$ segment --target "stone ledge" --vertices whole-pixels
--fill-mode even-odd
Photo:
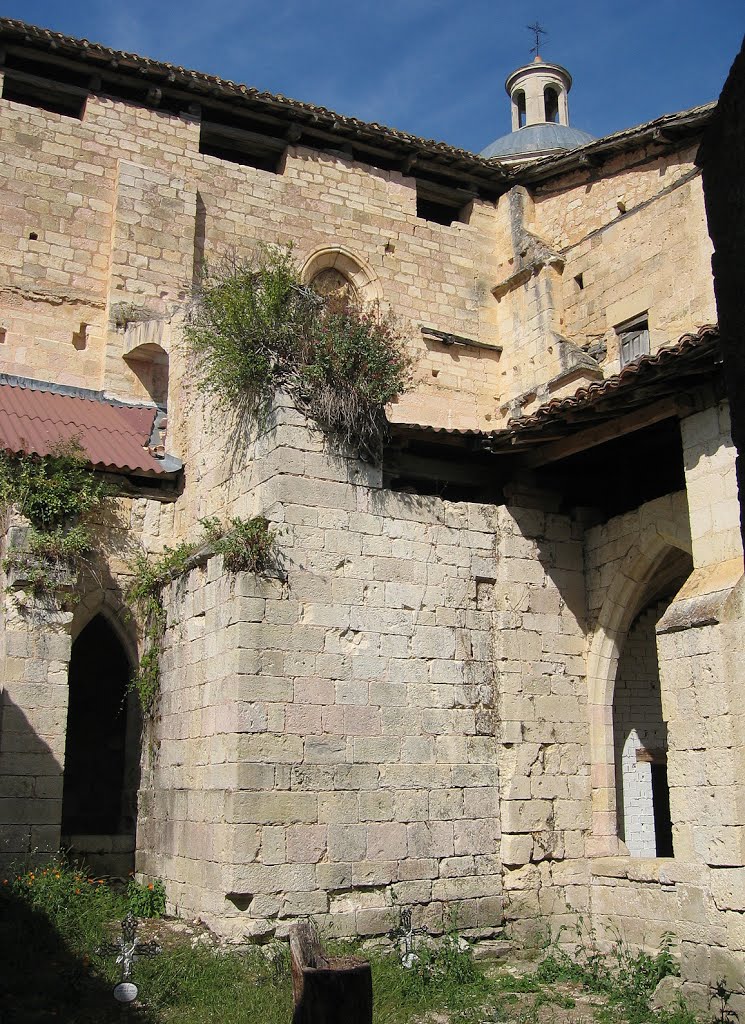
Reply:
[[[634,882],[656,883],[665,886],[700,881],[704,865],[686,861],[678,861],[673,858],[641,858],[626,856],[622,857],[603,857],[589,860],[590,878],[609,878],[624,879]]]

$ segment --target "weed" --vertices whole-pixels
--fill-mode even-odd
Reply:
[[[664,1019],[649,1010],[650,997],[663,977],[678,974],[678,965],[672,953],[673,935],[664,935],[659,953],[653,955],[642,951],[635,952],[619,937],[608,953],[602,953],[595,947],[593,934],[584,930],[580,920],[577,950],[573,957],[558,944],[561,933],[533,975],[534,979],[544,985],[563,981],[574,982],[586,990],[606,997],[612,1009],[605,1012],[609,1021],[613,1019],[613,1008],[630,1024],[643,1024],[647,1021]],[[689,1012],[683,1006],[681,1013]]]
[[[40,866],[10,873],[3,879],[2,891],[5,898],[19,900],[30,908],[43,914],[54,927],[60,932],[75,951],[90,954],[102,941],[109,921],[126,913],[126,904],[122,897],[111,890],[104,880],[90,875],[83,866],[59,856]]]
[[[285,388],[305,412],[330,436],[367,457],[377,457],[386,426],[384,407],[407,389],[411,363],[393,317],[348,301],[343,303],[322,297],[302,285],[290,248],[258,246],[251,260],[229,257],[216,267],[208,269],[194,296],[184,331],[196,359],[201,388],[219,399],[240,407],[247,403],[251,413],[260,415],[278,388]]]
[[[712,1019],[712,1024],[736,1024],[739,1020],[739,1016],[735,1010],[728,1006],[732,996],[732,992],[729,988],[725,978],[719,979],[711,1001],[718,1001],[718,1005],[716,1009],[716,1016]]]
[[[6,573],[14,573],[24,589],[36,595],[54,591],[70,581],[94,546],[94,538],[87,521],[101,508],[111,490],[91,469],[84,451],[77,440],[59,441],[47,456],[22,453],[0,453],[0,506],[6,509],[14,507],[30,524],[23,547],[11,549],[2,563]]]
[[[134,916],[140,918],[160,918],[165,914],[166,904],[166,893],[162,882],[158,879],[148,883],[141,883],[132,877],[128,883],[126,896],[129,909]]]
[[[215,552],[223,555],[224,568],[229,572],[245,571],[255,573],[265,573],[275,560],[275,547],[276,533],[269,528],[269,523],[264,517],[258,516],[246,521],[235,517],[229,520],[229,528],[220,536],[215,539],[213,544]]]

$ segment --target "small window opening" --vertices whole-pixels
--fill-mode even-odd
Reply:
[[[28,239],[32,241],[37,241],[38,239],[38,233],[34,231],[33,231],[28,234]]]
[[[72,343],[74,348],[79,351],[83,351],[87,348],[88,338],[88,324],[82,322],[78,331],[73,333],[72,338]]]
[[[462,200],[457,195],[449,196],[447,188],[430,188],[427,182],[417,181],[416,213],[417,217],[436,223],[448,226],[455,222],[466,222],[467,216],[468,204],[464,205]]]
[[[544,90],[544,96],[545,118],[548,123],[559,123],[559,96],[557,91],[554,87],[548,86]]]
[[[35,79],[33,82],[15,78],[7,72],[3,84],[3,99],[82,120],[86,96],[78,89],[71,90],[60,83]]]
[[[584,280],[583,275],[584,274],[580,273],[574,276],[574,280],[579,290],[584,290]]]
[[[525,93],[521,90],[514,93],[514,100],[517,112],[517,118],[518,128],[522,128],[526,126],[526,102]]]
[[[650,352],[650,341],[648,319],[648,314],[644,314],[616,327],[616,332],[619,339],[620,361],[622,367]]]
[[[656,857],[674,857],[672,821],[671,816],[667,763],[651,763],[651,779],[653,810],[653,817]]]
[[[268,137],[264,138],[257,134],[209,122],[203,122],[200,131],[200,153],[234,163],[252,167],[273,173],[281,173],[286,144]]]

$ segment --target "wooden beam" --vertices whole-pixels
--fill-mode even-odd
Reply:
[[[462,455],[460,461],[441,459],[401,452],[384,457],[383,470],[386,475],[397,477],[401,476],[416,479],[467,485],[473,485],[484,481],[484,467],[462,462]]]
[[[619,418],[609,419],[606,423],[580,431],[559,441],[554,442],[528,455],[525,460],[525,465],[531,468],[537,468],[563,459],[608,441],[650,426],[663,420],[691,411],[693,404],[692,400],[686,396],[665,399],[647,408],[637,410]]]
[[[286,147],[287,143],[285,139],[279,139],[272,136],[267,136],[241,128],[238,128],[204,120],[202,120],[201,129],[203,138],[210,143],[215,144],[221,142],[232,142],[244,145],[251,151],[252,147],[272,153],[281,153]]]

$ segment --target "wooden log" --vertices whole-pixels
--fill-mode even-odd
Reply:
[[[326,955],[315,927],[309,922],[299,922],[289,927],[294,1006],[292,1024],[372,1024],[373,993],[370,964],[359,957],[330,957]]]

